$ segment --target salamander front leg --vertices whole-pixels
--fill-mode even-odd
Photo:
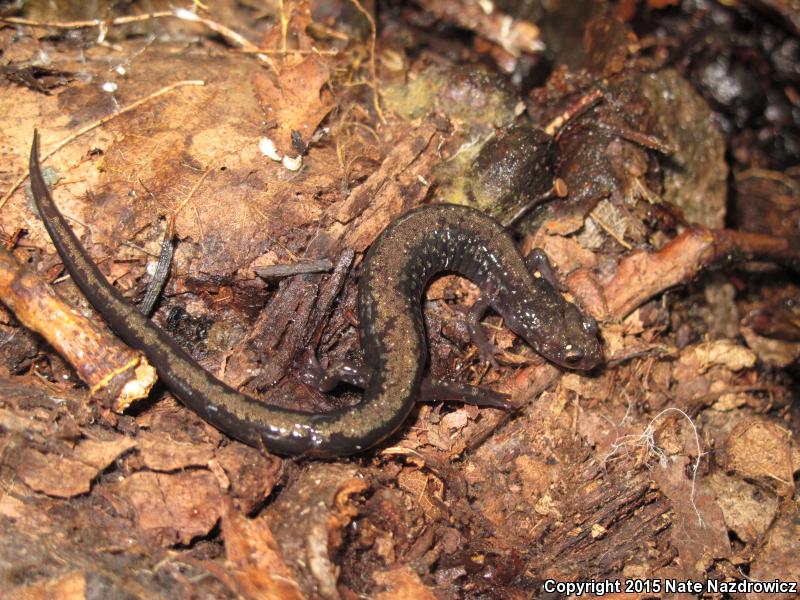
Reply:
[[[468,310],[466,323],[471,340],[477,348],[479,356],[481,360],[488,363],[497,370],[499,365],[495,357],[500,351],[489,340],[481,324],[481,320],[485,312],[491,305],[492,301],[492,297],[490,293],[483,292],[475,303]]]
[[[535,277],[540,277],[549,283],[557,290],[562,292],[566,291],[566,288],[556,275],[552,266],[547,256],[541,248],[534,248],[529,254],[525,256],[525,263],[530,273]]]

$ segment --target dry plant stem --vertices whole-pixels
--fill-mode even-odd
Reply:
[[[177,217],[178,213],[182,210],[195,194],[197,190],[212,170],[209,166],[195,184],[186,197],[181,203],[173,212],[171,219],[171,228],[174,228],[174,222]]]
[[[215,21],[202,17],[191,11],[186,9],[176,9],[174,16],[180,19],[192,22],[197,22],[202,24],[209,29],[220,35],[230,42],[247,50],[259,51],[258,47],[243,36],[230,28]],[[257,58],[271,69],[274,73],[278,74],[278,70],[271,58],[265,54],[256,51]]]
[[[59,22],[55,21],[40,21],[29,19],[13,17],[0,17],[0,22],[16,25],[35,27],[43,27],[59,29],[76,29],[107,26],[111,25],[115,26],[145,21],[153,19],[176,16],[173,11],[159,11],[142,15],[129,15],[108,20],[96,19],[91,20]]]
[[[283,50],[247,49],[240,49],[236,51],[243,54],[255,54],[276,55],[280,56],[287,55],[308,55],[331,56],[338,56],[340,53],[338,49],[318,49],[313,47],[309,49],[287,49]]]
[[[736,261],[765,260],[777,263],[800,272],[800,248],[795,247],[790,239],[774,236],[730,230],[710,230],[705,228],[693,227],[683,232],[657,252],[635,251],[622,260],[612,278],[605,286],[605,294],[607,305],[612,316],[621,319],[652,297],[672,287],[684,284],[694,277],[703,269],[713,265]]]
[[[98,321],[87,319],[82,313],[65,302],[46,281],[17,261],[11,253],[0,248],[0,299],[12,310],[19,321],[28,328],[38,333],[62,356],[74,367],[79,376],[90,389],[91,396],[117,411],[122,411],[134,400],[146,397],[155,381],[155,372],[141,353],[126,346]]]
[[[161,247],[161,250],[156,267],[148,284],[144,297],[138,306],[140,311],[143,314],[150,316],[167,280],[169,275],[175,248],[174,237],[174,220],[171,220],[167,227]]]
[[[285,0],[279,0],[280,23],[281,31],[281,43],[280,52],[285,54],[287,46],[287,36],[289,20],[286,15],[285,8]]]
[[[308,274],[325,272],[329,272],[333,267],[333,263],[329,260],[325,259],[321,259],[291,264],[279,264],[255,268],[254,270],[258,276],[267,279],[274,279],[287,277],[302,274]]]
[[[215,21],[200,16],[188,9],[179,8],[172,11],[160,11],[142,15],[129,15],[108,20],[96,19],[90,20],[61,22],[41,21],[12,17],[0,18],[0,22],[33,27],[46,27],[60,29],[76,29],[97,27],[104,28],[145,21],[160,18],[176,18],[187,21],[200,23],[232,43],[256,54],[260,60],[277,73],[274,63],[267,55],[260,52],[256,45],[237,32]]]
[[[379,90],[376,65],[376,47],[377,29],[375,21],[373,17],[361,4],[358,0],[351,0],[354,5],[365,17],[368,21],[371,29],[370,44],[370,68],[372,81],[373,101],[374,108],[382,123],[386,124],[386,120],[380,106]]]
[[[42,164],[64,147],[79,137],[126,113],[131,111],[152,100],[172,91],[177,88],[187,86],[202,86],[206,83],[201,80],[183,80],[167,86],[147,96],[124,107],[118,111],[85,126],[59,142],[50,150],[42,155],[40,160]],[[13,194],[24,182],[29,176],[27,169],[0,200],[0,210],[4,207],[6,203]]]

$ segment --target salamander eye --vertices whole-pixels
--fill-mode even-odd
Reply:
[[[576,364],[584,358],[584,353],[581,349],[573,347],[568,346],[568,349],[564,355],[564,361],[569,364]]]
[[[593,336],[597,334],[598,330],[598,326],[596,320],[590,316],[586,316],[583,320],[582,325],[585,332]]]

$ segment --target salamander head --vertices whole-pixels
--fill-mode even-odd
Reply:
[[[528,342],[536,351],[549,360],[561,366],[572,369],[585,370],[592,369],[603,361],[602,347],[598,335],[598,326],[594,318],[584,314],[573,304],[568,302],[557,292],[551,288],[545,299],[539,298],[537,302],[521,302],[514,311],[505,310],[501,313],[509,327]]]

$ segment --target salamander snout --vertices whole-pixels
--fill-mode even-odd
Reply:
[[[554,356],[548,357],[565,367],[572,369],[585,370],[591,369],[602,361],[602,350],[598,335],[598,324],[594,318],[581,312],[574,304],[564,302],[560,319],[553,319],[560,323],[560,327],[551,327],[550,341]]]

